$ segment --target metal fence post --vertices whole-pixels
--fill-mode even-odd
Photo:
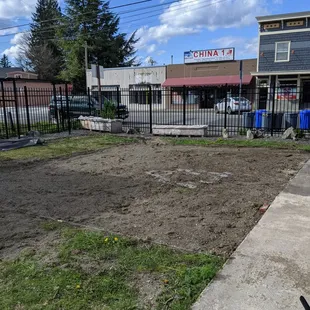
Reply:
[[[59,89],[60,103],[60,110],[59,117],[61,120],[62,127],[62,131],[65,131],[64,120],[64,115],[63,111],[64,112],[63,106],[62,93],[62,89],[60,85]]]
[[[4,118],[5,128],[6,136],[7,140],[9,138],[8,129],[7,117],[6,110],[5,98],[4,91],[5,91],[4,88],[4,84],[2,80],[1,83],[2,96],[3,108]]]
[[[88,102],[89,110],[89,115],[93,114],[92,113],[91,106],[91,100],[90,89],[88,86],[87,91]]]
[[[66,82],[65,86],[65,90],[66,102],[66,108],[68,123],[68,131],[70,135],[71,133],[71,121],[70,116],[69,101],[68,89],[68,85]]]
[[[275,100],[276,86],[274,83],[273,87],[273,91],[272,106],[271,121],[271,136],[273,136],[274,128],[274,116]],[[268,121],[268,118],[267,119]]]
[[[120,93],[119,86],[117,86],[117,114],[119,120],[120,118]]]
[[[16,82],[17,81],[13,80],[13,84],[14,98],[15,103],[16,119],[17,133],[19,140],[20,138],[20,126],[18,110],[18,100],[17,91]]]
[[[224,129],[228,128],[227,127],[227,106],[228,98],[227,83],[225,86],[225,104],[224,119]]]
[[[149,84],[148,89],[148,94],[149,92],[148,96],[149,112],[150,129],[150,133],[152,134],[153,128],[152,129],[153,124],[152,113],[152,88]]]
[[[55,117],[57,125],[57,129],[58,133],[60,132],[59,119],[59,113],[57,103],[57,98],[56,87],[54,83],[53,85],[53,89],[54,105]]]
[[[183,125],[186,125],[186,87],[184,84],[183,89]]]
[[[28,87],[24,86],[24,92],[25,100],[26,110],[27,126],[28,131],[30,131],[31,130],[30,121],[29,107],[28,98],[28,93],[27,88]]]

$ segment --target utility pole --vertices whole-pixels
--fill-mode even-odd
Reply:
[[[87,76],[88,64],[88,47],[87,42],[86,40],[84,44],[85,52],[85,68],[86,82],[87,80]],[[86,83],[86,91],[88,91],[88,89],[87,82]]]
[[[96,68],[97,73],[98,85],[98,99],[100,110],[101,112],[102,108],[101,92],[101,82],[100,71],[100,67],[97,59]]]
[[[85,70],[87,74],[88,66],[88,45],[86,40],[84,44],[85,52]]]

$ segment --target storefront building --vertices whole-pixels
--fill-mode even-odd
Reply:
[[[101,92],[103,96],[116,102],[119,95],[119,97],[122,104],[126,104],[130,110],[141,110],[148,109],[149,97],[149,89],[151,86],[152,92],[152,96],[150,97],[152,101],[152,107],[155,109],[162,109],[165,105],[165,96],[163,96],[161,88],[163,83],[166,79],[166,66],[153,66],[149,67],[134,67],[106,68],[100,67],[99,69]],[[90,89],[92,93],[96,93],[98,90],[98,82],[96,66],[92,66],[92,69],[88,70],[87,75],[87,85]]]
[[[171,89],[171,96],[170,103],[171,107],[175,106],[182,105],[185,97],[187,107],[203,109],[214,108],[214,104],[221,100],[226,96],[227,91],[229,96],[239,96],[240,84],[241,86],[241,95],[252,101],[253,93],[253,89],[255,89],[255,80],[250,72],[257,67],[256,59],[250,59],[242,60],[242,68],[239,60],[234,60],[234,49],[219,49],[219,50],[209,50],[192,52],[192,60],[188,60],[188,52],[185,52],[184,64],[167,65],[167,78],[162,86]],[[217,51],[217,55],[226,54],[230,54],[231,58],[224,59],[220,57],[201,57],[201,59],[195,59],[195,55],[212,55],[213,51]]]
[[[257,69],[251,74],[257,78],[258,91],[257,108],[271,110],[273,106],[276,111],[296,111],[310,108],[310,12],[295,13],[257,17],[259,28],[259,44]]]
[[[130,110],[147,110],[149,102],[151,99],[153,109],[163,110],[168,109],[180,108],[185,100],[186,108],[201,109],[213,109],[215,104],[225,98],[227,91],[229,96],[239,96],[241,87],[241,95],[252,102],[254,97],[254,93],[256,89],[255,79],[250,73],[256,70],[257,64],[256,59],[235,60],[235,52],[234,48],[226,48],[222,49],[218,49],[184,52],[184,64],[178,64],[162,66],[116,68],[99,68],[100,83],[100,87],[102,95],[109,99],[116,101],[120,99],[122,104],[126,104]],[[99,82],[98,75],[98,68],[92,65],[92,69],[88,70],[87,75],[87,85],[95,96],[98,91]],[[152,92],[150,97],[150,87]]]

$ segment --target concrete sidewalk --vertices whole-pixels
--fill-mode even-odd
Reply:
[[[277,197],[263,217],[237,249],[222,270],[214,280],[205,290],[194,306],[192,310],[259,310],[293,310],[304,309],[299,300],[301,294],[310,302],[310,162],[309,160],[292,181],[288,185],[282,193]]]

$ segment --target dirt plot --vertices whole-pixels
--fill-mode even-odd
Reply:
[[[283,150],[239,148],[212,148],[189,146],[158,145],[153,140],[144,144],[133,144],[110,148],[92,154],[25,165],[3,165],[0,169],[0,198],[1,202],[0,225],[0,255],[5,256],[40,239],[44,233],[40,227],[43,216],[98,227],[104,230],[124,235],[137,237],[194,251],[207,251],[225,255],[229,255],[243,239],[260,217],[258,209],[265,202],[270,203],[309,157],[309,154]]]

